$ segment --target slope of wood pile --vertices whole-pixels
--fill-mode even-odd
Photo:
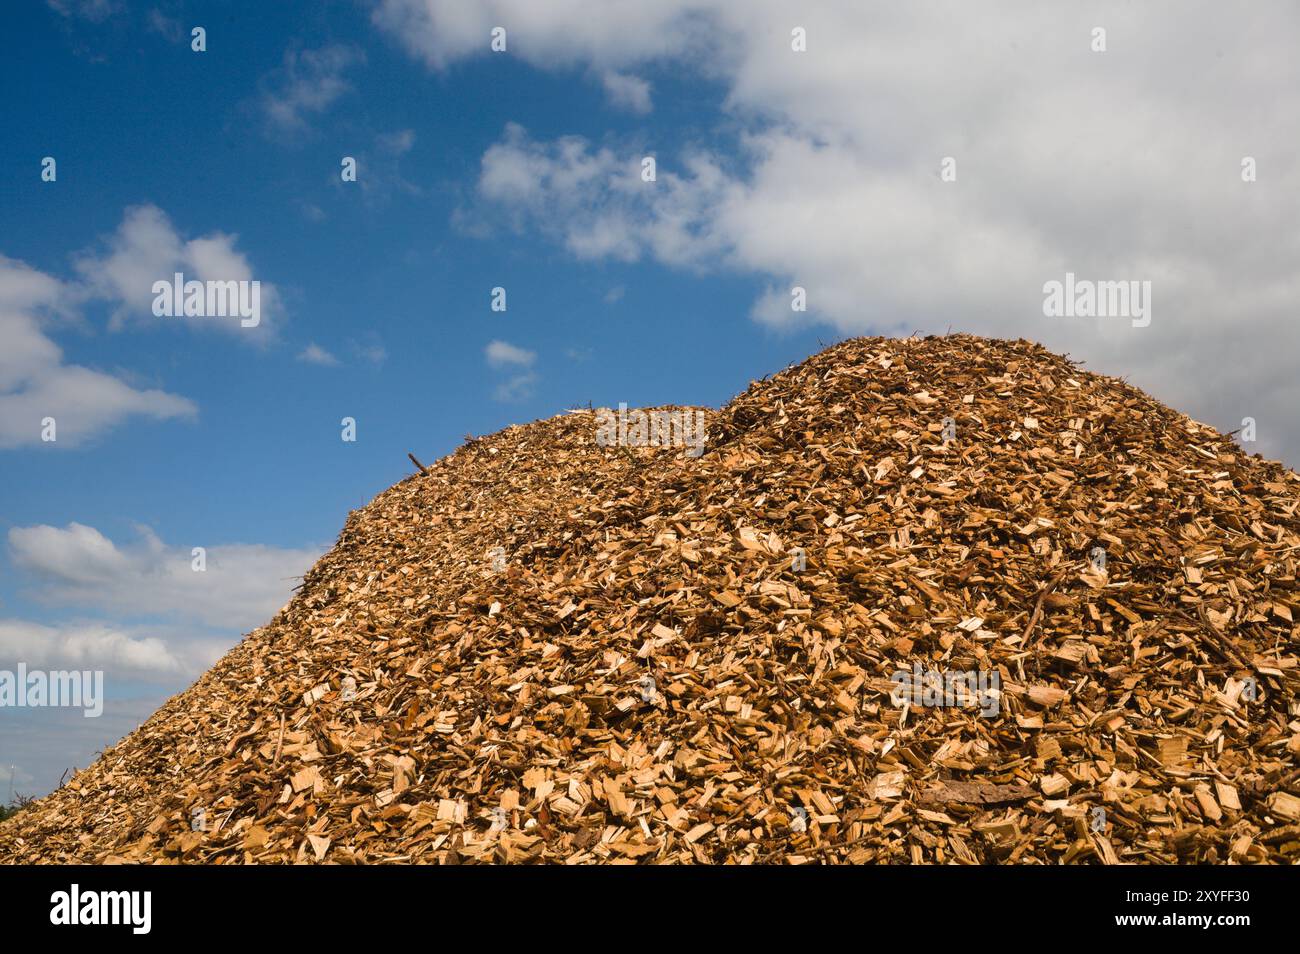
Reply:
[[[1296,700],[1300,478],[1118,381],[1086,372],[1032,343],[952,337],[849,340],[752,387],[710,418],[707,450],[697,459],[675,448],[598,447],[590,409],[480,437],[356,511],[289,605],[96,763],[0,828],[0,862],[672,863],[1289,863],[1300,859],[1300,712]],[[998,673],[1001,700],[994,716],[974,706],[930,707],[891,694],[893,674],[915,668]]]

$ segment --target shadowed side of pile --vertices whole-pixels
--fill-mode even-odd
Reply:
[[[597,446],[595,415],[579,411],[480,438],[356,512],[289,606],[86,771],[0,828],[0,861],[645,861],[1060,862],[1288,861],[1300,854],[1295,635],[1298,478],[1124,384],[1085,372],[1034,344],[953,336],[920,340],[852,339],[749,389],[710,419],[707,452]],[[895,706],[891,676],[918,663],[933,670],[999,674],[999,708]]]

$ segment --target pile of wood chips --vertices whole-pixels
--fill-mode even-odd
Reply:
[[[1300,704],[1296,703],[1300,478],[1117,380],[1088,373],[1033,343],[951,337],[849,340],[752,387],[710,418],[706,450],[597,446],[595,413],[587,408],[479,438],[355,512],[290,604],[96,763],[0,828],[0,862],[649,863],[1290,863],[1300,859]],[[998,712],[987,716],[977,705],[928,706],[892,693],[891,677],[918,664],[933,670],[998,674]]]

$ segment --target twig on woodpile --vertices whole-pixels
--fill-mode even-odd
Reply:
[[[1201,632],[1207,638],[1204,642],[1224,659],[1229,662],[1237,665],[1244,669],[1253,671],[1255,667],[1238,653],[1232,646],[1215,628],[1210,621],[1203,605],[1197,605],[1197,617],[1202,625]]]
[[[1021,649],[1027,648],[1032,633],[1041,618],[1045,600],[1068,574],[1070,568],[1066,567],[1059,571],[1041,589],[1027,626],[1022,636],[1021,643]]]
[[[281,712],[279,732],[275,752],[272,761],[272,765],[277,765],[282,750],[283,744],[286,721],[285,714]]]
[[[422,474],[427,475],[429,471],[412,453],[408,452],[408,458],[412,461]]]

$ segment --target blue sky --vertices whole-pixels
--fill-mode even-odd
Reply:
[[[0,715],[0,787],[38,795],[130,728],[285,602],[298,577],[334,539],[347,514],[409,472],[408,451],[432,463],[464,438],[583,405],[721,404],[750,383],[846,335],[963,332],[1040,340],[1226,431],[1257,420],[1257,451],[1293,464],[1300,456],[1294,315],[1300,256],[1300,69],[1293,54],[1300,13],[1282,1],[1226,13],[1213,4],[1080,3],[1062,11],[991,4],[667,0],[654,4],[607,0],[373,0],[272,4],[50,0],[8,9],[0,46],[4,117],[0,176],[0,667],[104,668],[110,701],[101,719],[41,709]],[[262,324],[250,331],[227,319],[161,319],[149,312],[150,284],[175,268],[211,278],[255,278],[265,290]],[[1043,284],[1070,272],[1093,279],[1152,282],[1152,323],[1045,317]],[[58,441],[39,439],[45,414],[59,421]],[[208,571],[191,571],[192,547],[208,549]],[[357,159],[358,181],[341,181],[342,157]],[[790,308],[793,286],[807,289],[807,312]],[[341,418],[357,420],[357,441],[341,441]],[[506,288],[507,312],[489,309],[496,286]],[[506,29],[506,51],[489,49],[495,26]],[[654,183],[639,176],[646,155],[658,162]],[[57,160],[57,180],[41,181],[45,156]],[[206,29],[206,51],[191,50],[193,27]]]

